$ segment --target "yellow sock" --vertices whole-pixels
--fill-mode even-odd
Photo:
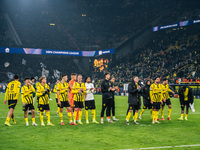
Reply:
[[[43,122],[43,112],[40,112],[40,121]]]
[[[73,119],[74,117],[74,122],[76,122],[77,112],[78,111],[74,111],[74,115]]]
[[[155,119],[157,122],[159,111],[156,111],[156,117]]]
[[[11,118],[14,123],[15,121],[15,119],[13,118]]]
[[[88,110],[85,110],[85,117],[87,121],[88,119]]]
[[[135,120],[135,113],[133,116],[133,120]]]
[[[58,106],[57,108],[57,113],[61,112],[60,111],[60,108]]]
[[[79,110],[79,121],[81,121],[82,115],[82,111]]]
[[[63,113],[59,112],[60,121],[63,122]]]
[[[94,109],[92,109],[92,113],[93,121],[95,120],[96,116],[96,110]]]
[[[70,124],[72,121],[72,116],[71,112],[68,112],[68,116]]]
[[[145,109],[142,109],[142,110],[140,114],[141,115],[144,113]]]
[[[28,118],[25,118],[25,122],[27,123],[28,122]]]
[[[35,123],[35,118],[32,118],[32,123]]]
[[[131,114],[131,112],[128,112],[128,114],[126,118],[127,121],[129,121]]]
[[[185,117],[188,117],[188,114],[185,114]]]
[[[151,109],[150,111],[151,117],[152,115],[153,109]]]
[[[46,111],[47,123],[51,122],[50,121],[50,111],[48,111],[47,113]]]
[[[137,121],[138,113],[139,112],[135,112],[135,120],[133,121]]]
[[[155,121],[155,111],[153,109],[152,114],[152,121]]]
[[[181,118],[183,118],[184,114],[181,114]]]
[[[45,111],[44,109],[43,113],[47,112]]]
[[[168,108],[168,117],[170,117],[171,113],[171,108]]]
[[[164,109],[161,108],[161,116],[163,119],[164,115]]]

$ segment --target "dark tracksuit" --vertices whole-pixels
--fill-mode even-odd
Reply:
[[[143,103],[143,109],[148,109],[146,108],[151,109],[152,108],[150,98],[149,92],[150,90],[150,85],[148,85],[146,84],[142,89]]]

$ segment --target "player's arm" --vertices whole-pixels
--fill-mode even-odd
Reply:
[[[17,100],[17,104],[19,100],[20,89],[21,85],[21,84],[20,82],[17,88],[17,95],[16,93]]]
[[[37,89],[36,96],[39,97],[40,97],[44,95],[45,91],[42,91],[40,86],[38,86]]]
[[[61,88],[59,84],[57,86],[57,94],[58,104],[61,105],[60,98],[60,96],[59,98]]]
[[[7,102],[7,98],[9,89],[10,84],[7,85],[9,86],[7,86],[5,95],[4,104],[8,103]]]
[[[78,94],[79,93],[79,89],[76,87],[76,83],[74,83],[73,86],[71,93],[74,94]]]
[[[70,96],[69,95],[70,95],[69,91],[70,87],[67,92],[68,93],[68,102],[71,106],[70,101]]]
[[[33,85],[31,85],[31,89],[34,94],[35,92],[35,87],[34,89]]]
[[[26,103],[24,96],[26,95],[24,95],[26,92],[24,87],[22,87],[21,92],[21,98],[23,106],[25,106],[25,102]]]
[[[84,83],[83,92],[85,94],[87,94],[87,92],[85,84]]]
[[[57,93],[56,88],[57,90],[57,86],[55,84],[53,91],[55,93]]]
[[[154,92],[153,94],[154,87],[152,86],[150,86],[150,90],[149,93],[151,101],[151,104],[153,104],[153,96]]]

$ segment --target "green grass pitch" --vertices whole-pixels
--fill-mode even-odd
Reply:
[[[105,122],[102,124],[85,124],[85,119],[84,112],[82,119],[83,125],[73,126],[68,125],[68,118],[66,114],[64,114],[64,118],[65,126],[61,126],[59,118],[56,114],[56,105],[54,97],[54,94],[51,95],[52,101],[50,101],[51,117],[51,122],[56,125],[54,127],[50,126],[41,127],[39,117],[36,113],[36,123],[40,126],[36,127],[31,125],[31,117],[29,114],[29,122],[30,126],[26,127],[23,115],[21,98],[15,109],[15,119],[17,124],[10,127],[4,125],[7,116],[8,108],[3,102],[4,98],[4,94],[0,93],[1,102],[0,103],[0,150],[19,149],[19,150],[26,149],[46,149],[50,150],[61,149],[82,149],[136,149],[148,147],[157,147],[168,146],[187,145],[200,144],[200,101],[195,98],[195,107],[196,111],[195,113],[189,112],[188,121],[179,121],[176,119],[180,117],[180,106],[178,98],[172,98],[172,113],[171,115],[172,121],[164,120],[159,124],[151,125],[150,110],[145,110],[142,120],[138,120],[140,124],[136,125],[131,121],[129,127],[125,123],[126,112],[128,105],[127,103],[128,97],[124,96],[115,96],[116,110],[116,117],[121,120],[112,124]],[[96,105],[96,118],[100,123],[101,99],[101,95],[95,95]],[[170,148],[173,149],[200,149],[200,145],[196,147],[192,147]],[[167,106],[165,109],[165,119],[167,118]],[[89,115],[90,123],[92,118],[90,110]],[[44,117],[45,125],[46,123],[46,117]],[[12,121],[10,121],[11,125]]]

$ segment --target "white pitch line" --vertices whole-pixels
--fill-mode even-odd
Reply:
[[[160,149],[173,148],[187,147],[196,147],[200,146],[200,144],[195,144],[191,145],[181,145],[173,146],[169,146],[155,147],[148,147],[144,148],[132,149],[119,149],[122,150],[140,150],[153,149]]]

